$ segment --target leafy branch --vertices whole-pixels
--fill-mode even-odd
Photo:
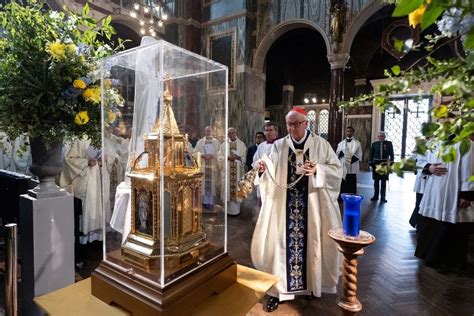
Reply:
[[[425,49],[429,52],[404,70],[397,64],[384,72],[389,82],[381,85],[372,93],[358,96],[352,100],[340,102],[339,108],[347,111],[361,105],[371,103],[379,108],[382,112],[391,109],[399,111],[390,97],[395,94],[410,94],[417,93],[420,97],[424,94],[428,93],[441,102],[431,109],[431,115],[436,121],[423,124],[421,131],[423,136],[417,139],[415,153],[424,154],[427,150],[436,151],[444,162],[451,162],[456,159],[458,150],[462,156],[470,149],[472,136],[474,132],[474,30],[473,1],[423,0],[401,0],[395,1],[397,5],[392,16],[408,16],[410,25],[415,28],[419,23],[423,30],[436,23],[441,34],[425,36],[428,42]],[[466,57],[446,60],[438,60],[431,56],[444,45],[462,40]],[[399,162],[381,165],[376,171],[383,174],[394,172],[402,176],[402,171],[416,169],[412,159],[404,159]],[[406,41],[395,40],[395,47],[400,50],[405,49],[419,49],[421,46],[412,46],[410,40]],[[428,83],[431,87],[429,91],[415,90],[419,86]],[[418,65],[423,60],[427,60],[427,65],[423,67]],[[435,47],[441,39],[447,40]]]

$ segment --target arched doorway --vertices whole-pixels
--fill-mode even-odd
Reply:
[[[124,43],[125,48],[127,49],[139,46],[141,41],[141,36],[135,31],[130,27],[120,22],[113,21],[111,24],[114,28],[116,32],[117,33],[112,36],[112,41],[116,42],[118,38],[125,39],[128,41]]]
[[[369,92],[385,81],[384,71],[398,64],[402,70],[412,67],[416,62],[416,67],[423,67],[427,62],[425,58],[430,52],[424,49],[425,35],[436,33],[436,25],[422,31],[418,28],[414,29],[409,26],[406,18],[392,18],[393,5],[388,5],[380,8],[369,17],[355,35],[350,50],[350,68],[345,71],[346,79],[353,81],[346,86],[356,87],[351,91],[346,91],[346,96],[356,95]],[[415,137],[421,134],[420,128],[422,124],[430,119],[428,114],[431,106],[431,96],[424,94],[418,94],[418,88],[427,91],[421,87],[414,87],[411,95],[398,95],[391,97],[391,102],[397,108],[388,111],[384,114],[380,112],[378,108],[370,105],[361,107],[356,112],[346,113],[345,126],[353,126],[355,130],[355,137],[361,141],[363,147],[364,157],[363,162],[367,162],[371,142],[376,140],[377,130],[385,130],[388,139],[393,142],[396,159],[410,157],[414,148]],[[397,51],[393,44],[395,38],[400,40],[413,39],[415,44],[420,40],[421,48],[404,53]],[[431,56],[440,59],[449,58],[455,56],[456,52],[454,43],[434,48]]]
[[[298,105],[305,107],[328,99],[329,95],[330,79],[330,67],[327,58],[327,49],[326,42],[322,35],[316,29],[307,27],[302,27],[289,30],[276,39],[270,47],[265,57],[264,70],[266,76],[265,97],[265,107],[270,115],[270,119],[278,123],[284,129],[284,116],[291,106]],[[310,101],[305,104],[304,99],[311,95]]]

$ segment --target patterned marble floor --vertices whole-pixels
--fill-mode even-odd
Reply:
[[[390,177],[387,196],[388,203],[382,204],[369,201],[373,193],[371,175],[368,171],[358,176],[358,192],[365,196],[362,206],[361,228],[378,238],[374,244],[366,248],[365,253],[358,261],[358,298],[363,305],[362,315],[474,315],[474,236],[471,236],[468,269],[462,274],[440,274],[435,270],[426,266],[413,255],[416,244],[416,231],[407,223],[414,206],[415,195],[413,191],[414,178],[413,174],[406,174],[403,179],[395,176]],[[250,242],[253,231],[253,200],[246,200],[242,206],[241,216],[229,218],[229,252],[238,263],[253,267],[249,255]],[[272,313],[265,313],[262,308],[265,299],[253,307],[247,315],[253,316],[262,315],[341,315],[340,311],[336,304],[337,295],[324,295],[320,298],[310,301],[300,298],[280,305],[279,309]],[[341,283],[337,291],[341,294]]]

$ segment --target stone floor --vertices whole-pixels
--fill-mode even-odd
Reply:
[[[365,196],[361,212],[361,229],[369,232],[377,238],[376,242],[365,249],[365,254],[358,259],[358,298],[363,306],[362,315],[474,315],[474,236],[471,235],[468,268],[464,273],[443,275],[425,265],[413,255],[416,244],[416,231],[407,223],[414,206],[415,195],[413,191],[414,174],[406,174],[404,178],[391,176],[388,186],[387,199],[389,203],[383,204],[369,201],[373,194],[371,174],[367,172],[358,176],[358,193]],[[229,218],[229,252],[238,263],[252,267],[249,251],[254,224],[253,217],[253,202],[251,200],[243,202],[241,216]],[[324,294],[321,298],[311,301],[300,298],[280,305],[279,309],[269,314],[262,309],[265,299],[253,307],[247,315],[253,316],[262,315],[340,315],[341,313],[336,303],[337,295]],[[342,293],[340,281],[338,293]]]
[[[369,173],[364,173],[358,176],[358,192],[365,196],[362,206],[361,228],[373,234],[377,239],[375,243],[366,248],[365,254],[359,258],[357,295],[363,306],[362,315],[474,315],[474,236],[471,236],[467,270],[460,274],[440,274],[435,270],[426,266],[413,255],[416,244],[416,232],[408,223],[414,204],[415,194],[412,192],[414,177],[411,173],[402,178],[391,176],[387,196],[388,203],[382,204],[369,201],[372,194],[372,181]],[[249,251],[251,239],[255,223],[254,210],[255,199],[247,199],[242,205],[240,216],[228,218],[228,247],[230,255],[240,264],[252,267]],[[310,301],[300,298],[281,305],[272,315],[342,315],[335,302],[338,295],[324,295],[320,298]],[[88,277],[101,260],[102,243],[95,242],[80,248],[80,256],[85,265],[75,275],[78,280]],[[263,311],[262,306],[264,299],[250,310],[247,315],[253,316],[270,314]],[[0,305],[3,305],[3,275],[0,274]],[[341,294],[341,283],[338,290]],[[231,311],[227,315],[233,315]]]

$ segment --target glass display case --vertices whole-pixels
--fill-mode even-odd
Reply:
[[[164,41],[149,40],[148,44],[105,58],[102,62],[101,72],[102,82],[102,178],[104,226],[104,254],[102,263],[92,276],[92,293],[107,302],[123,305],[116,291],[123,293],[137,292],[131,296],[139,297],[149,305],[151,299],[159,311],[176,300],[176,291],[185,296],[193,291],[199,292],[204,283],[216,283],[215,287],[225,288],[235,281],[235,264],[227,253],[226,199],[222,200],[220,196],[226,196],[227,166],[225,147],[220,145],[225,138],[227,127],[227,67]],[[129,306],[123,306],[128,310],[134,310]]]

